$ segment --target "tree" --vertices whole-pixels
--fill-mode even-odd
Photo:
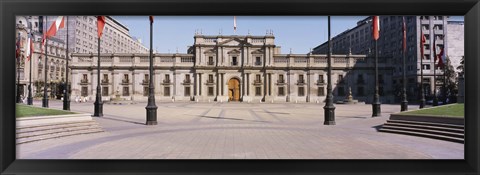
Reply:
[[[451,101],[457,99],[454,97],[456,97],[458,90],[458,84],[457,73],[456,73],[454,68],[451,64],[451,62],[448,56],[447,55],[446,61],[445,65],[444,63],[445,69],[444,67],[445,73],[446,83],[445,88],[446,86],[446,92],[447,96],[450,100],[450,103]],[[461,66],[458,67],[456,68],[461,70],[463,73],[463,58],[462,56]],[[460,67],[462,68],[460,69],[459,67]]]
[[[460,75],[464,75],[464,56],[462,56],[460,64],[457,68],[457,70],[459,70],[460,71]]]

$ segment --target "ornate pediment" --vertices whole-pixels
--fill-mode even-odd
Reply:
[[[262,50],[258,49],[253,51],[252,50],[251,54],[263,54],[264,52]]]
[[[224,46],[240,46],[242,42],[241,40],[237,38],[232,38],[234,39],[229,39],[219,43],[219,45]]]
[[[228,52],[226,53],[229,54],[240,54],[240,51],[236,49],[234,49]]]
[[[209,49],[205,51],[204,54],[214,54],[217,52],[213,49]]]

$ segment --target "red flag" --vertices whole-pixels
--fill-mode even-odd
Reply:
[[[421,59],[423,59],[424,55],[424,44],[426,41],[426,39],[424,35],[423,36],[423,31],[421,28],[421,37],[420,35],[421,39],[420,43],[421,51]]]
[[[50,27],[46,34],[46,37],[51,37],[55,36],[58,30],[62,28],[64,28],[64,17],[62,16],[58,16],[56,20],[54,22]]]
[[[373,24],[373,36],[374,40],[378,40],[379,36],[380,27],[379,16],[373,16],[373,20],[372,18]]]
[[[441,67],[445,66],[444,65],[443,60],[444,55],[445,57],[444,52],[444,47],[442,47],[440,52],[437,56],[439,60],[438,66]]]
[[[98,37],[100,38],[103,33],[103,31],[105,23],[105,16],[98,16],[97,19],[97,27]]]
[[[154,17],[153,16],[149,16],[150,22],[153,23],[154,19]]]
[[[406,51],[406,41],[407,43],[406,38],[406,28],[405,17],[402,18],[403,22],[403,50],[405,54]]]

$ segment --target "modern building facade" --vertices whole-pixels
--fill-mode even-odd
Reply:
[[[420,82],[424,82],[425,92],[427,96],[432,95],[434,88],[434,56],[434,48],[437,48],[437,54],[439,54],[440,50],[451,37],[455,37],[456,43],[462,42],[461,46],[454,44],[452,46],[446,45],[446,52],[450,59],[454,63],[459,63],[461,57],[450,55],[451,50],[456,50],[454,55],[463,55],[463,26],[454,23],[448,24],[449,16],[405,16],[407,45],[405,58],[406,58],[407,95],[408,101],[418,101],[420,94]],[[400,93],[400,90],[403,84],[403,30],[403,16],[380,16],[380,37],[378,41],[378,49],[379,59],[390,59],[392,62],[393,72],[392,83],[396,94]],[[332,49],[334,54],[340,53],[365,54],[373,57],[375,53],[374,42],[372,35],[372,20],[370,16],[357,23],[357,26],[342,33],[332,38]],[[437,67],[435,74],[437,77],[437,91],[442,86],[443,70]],[[319,54],[326,53],[327,49],[327,43],[323,43],[313,50],[313,54]],[[421,30],[426,38],[426,42],[424,46],[424,55],[421,55],[420,45],[421,35]],[[450,33],[448,27],[455,25],[455,28]],[[421,80],[421,68],[423,71],[424,80]],[[400,102],[399,94],[395,101]],[[419,59],[423,59],[423,65]],[[456,49],[453,47],[462,47]],[[462,37],[456,36],[457,35],[462,35]]]
[[[178,101],[225,102],[230,101],[257,102],[304,102],[321,103],[325,100],[327,80],[327,59],[326,54],[280,54],[280,47],[275,44],[275,38],[271,33],[264,36],[255,36],[221,35],[215,36],[196,34],[194,38],[194,44],[188,49],[187,53],[178,54],[154,54],[154,73],[155,99],[161,101]],[[127,100],[146,101],[148,97],[149,71],[149,54],[122,53],[101,53],[101,76],[102,98],[107,101],[117,97]],[[373,58],[363,55],[349,54],[336,54],[332,56],[332,76],[335,101],[344,100],[351,90],[354,99],[369,103],[373,100],[374,84]],[[71,98],[86,97],[93,100],[96,94],[97,80],[97,54],[90,54],[74,53],[72,57],[72,94]],[[390,60],[385,59],[379,63],[381,99],[383,103],[392,103],[393,99],[392,78],[392,68]]]

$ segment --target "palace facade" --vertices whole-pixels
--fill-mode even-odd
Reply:
[[[264,36],[252,36],[224,35],[212,36],[196,34],[194,38],[194,44],[188,49],[187,53],[175,53],[171,54],[157,53],[153,54],[155,97],[157,101],[185,101],[218,102],[237,101],[257,103],[262,102],[302,102],[323,103],[327,92],[327,54],[281,54],[280,47],[275,45],[275,38],[271,33]],[[102,93],[102,98],[107,101],[118,96],[126,100],[141,101],[147,101],[149,80],[149,53],[100,53],[101,68],[100,72]],[[355,55],[349,53],[341,55],[332,55],[332,71],[333,93],[335,101],[343,100],[351,93],[354,99],[368,103],[372,102],[374,90],[374,58],[363,55]],[[97,54],[74,53],[72,57],[71,72],[72,91],[71,98],[86,97],[91,100],[95,99],[97,83]],[[379,58],[379,71],[380,93],[382,103],[393,103],[394,98],[392,82],[393,70],[391,60],[384,58]]]

